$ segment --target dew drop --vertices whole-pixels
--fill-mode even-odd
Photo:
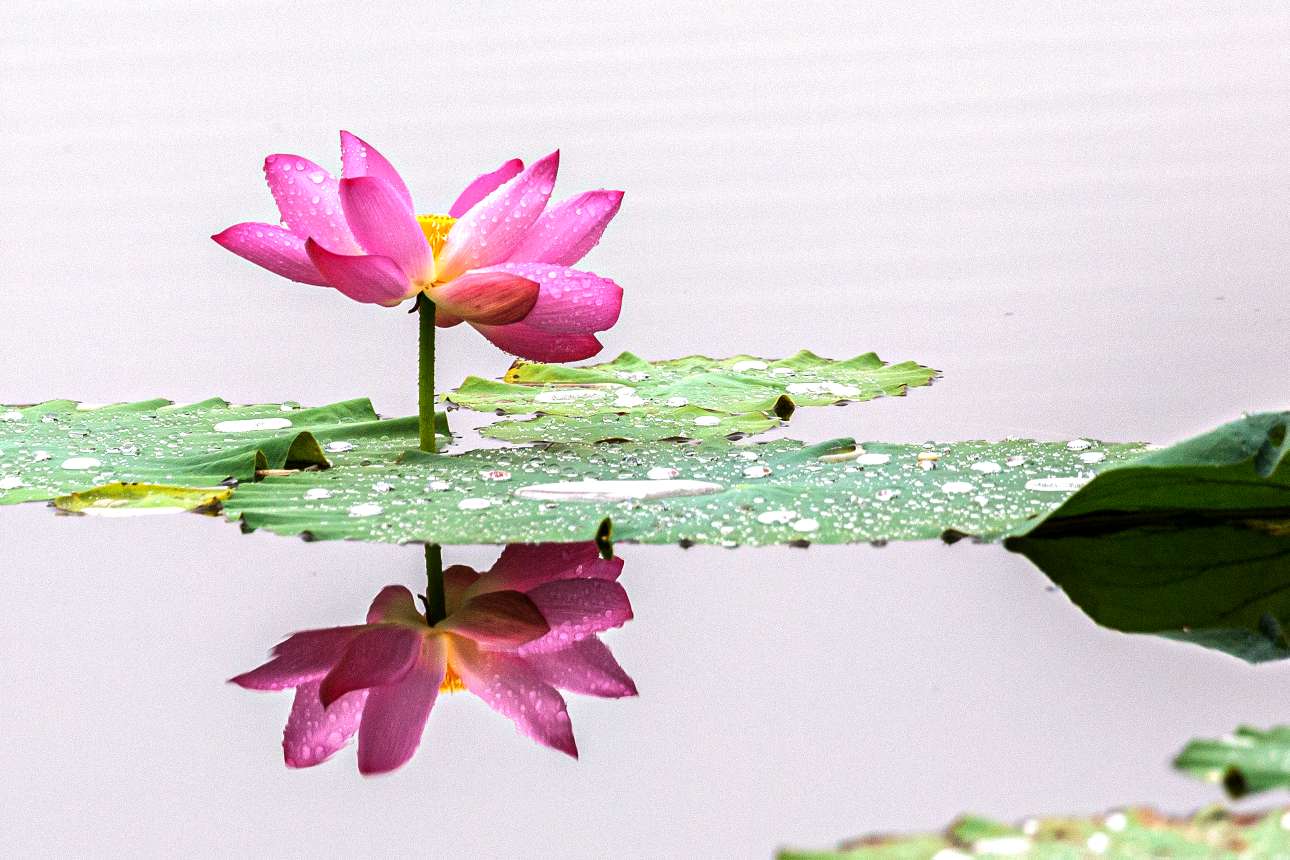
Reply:
[[[96,468],[101,465],[101,461],[91,457],[75,457],[64,460],[60,467],[67,470],[86,470]]]
[[[982,461],[971,464],[970,469],[982,474],[993,474],[1001,472],[1002,468],[998,463],[990,461]]]
[[[217,432],[230,433],[235,433],[284,429],[292,426],[292,420],[285,418],[271,418],[245,419],[225,421],[215,424],[213,429]]]
[[[384,511],[381,505],[374,503],[362,503],[350,507],[348,510],[348,516],[358,518],[375,516],[380,514]]]
[[[334,441],[326,443],[324,450],[329,453],[343,453],[351,451],[355,449],[355,445],[347,441]]]
[[[743,372],[759,370],[765,370],[769,367],[766,362],[758,360],[742,360],[732,365],[731,369],[736,372]]]

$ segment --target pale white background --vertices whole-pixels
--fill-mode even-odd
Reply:
[[[946,370],[945,380],[908,398],[798,416],[794,433],[896,439],[1079,435],[1170,441],[1252,409],[1285,408],[1290,129],[1290,10],[1282,3],[978,4],[6,3],[0,17],[0,401],[230,398],[318,403],[367,394],[388,415],[414,408],[412,319],[278,279],[222,251],[207,237],[233,222],[274,216],[259,164],[267,152],[297,152],[336,168],[338,127],[366,136],[400,167],[422,211],[443,210],[469,178],[509,157],[563,149],[560,192],[612,186],[628,191],[621,214],[585,265],[622,283],[628,298],[605,354],[863,353],[920,360]],[[922,546],[721,552],[628,547],[626,582],[640,617],[612,640],[644,694],[638,701],[573,703],[583,760],[575,764],[519,739],[476,701],[457,696],[434,714],[423,753],[393,778],[360,781],[348,753],[312,773],[283,770],[276,745],[287,699],[222,686],[289,629],[353,621],[381,584],[417,581],[415,552],[393,547],[300,544],[198,519],[96,523],[58,519],[38,506],[0,511],[4,585],[0,845],[5,854],[556,856],[767,856],[776,844],[823,845],[858,831],[937,826],[965,808],[1005,817],[1150,800],[1180,812],[1215,795],[1168,772],[1167,759],[1188,735],[1285,719],[1285,669],[1252,670],[1221,657],[1097,631],[1023,561],[994,548]],[[463,327],[442,338],[441,381],[505,370],[506,359]]]

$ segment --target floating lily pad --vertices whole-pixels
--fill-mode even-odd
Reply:
[[[481,429],[481,434],[487,437],[513,442],[545,441],[567,443],[634,442],[696,440],[750,436],[781,426],[784,422],[775,415],[762,412],[734,414],[718,413],[696,407],[686,406],[678,409],[654,412],[630,411],[623,413],[605,413],[584,417],[571,417],[559,415],[543,415],[527,421],[500,421]]]
[[[101,516],[128,516],[172,513],[214,509],[234,492],[231,487],[213,487],[209,488],[179,487],[161,485],[112,483],[84,491],[56,497],[53,502],[54,506],[65,512]]]
[[[293,468],[320,468],[336,463],[359,462],[366,456],[392,457],[416,441],[416,419],[380,421],[367,398],[304,410],[294,403],[233,406],[218,398],[184,406],[160,399],[93,407],[64,399],[25,407],[0,406],[0,505],[51,498],[113,482],[138,482],[179,486],[211,486],[231,478],[242,481],[254,480],[258,471]]]
[[[809,447],[789,440],[745,445],[715,439],[701,444],[558,445],[469,451],[458,455],[406,454],[400,461],[277,477],[240,487],[224,508],[249,527],[316,538],[459,544],[590,540],[605,519],[612,521],[614,539],[649,543],[774,544],[801,542],[837,543],[935,538],[947,533],[995,539],[1052,510],[1101,468],[1139,455],[1142,447],[1077,440],[1076,444],[1014,441],[922,445],[866,443],[862,448],[845,438]]]
[[[1199,778],[1218,783],[1233,797],[1280,788],[1290,788],[1290,726],[1278,726],[1265,731],[1249,727],[1241,727],[1231,734],[1219,739],[1199,739],[1191,741],[1175,759],[1174,766]],[[1290,853],[1290,844],[1284,850]]]
[[[1290,646],[1285,631],[1290,622],[1290,522],[1255,519],[1191,524],[1184,528],[1159,526],[1139,527],[1093,534],[1010,539],[1006,544],[1038,565],[1096,623],[1123,632],[1152,633],[1222,651],[1252,663],[1290,658]]]
[[[943,833],[906,836],[874,835],[850,841],[831,851],[780,851],[778,860],[937,860],[966,857],[1024,857],[1042,860],[1075,860],[1092,856],[1145,858],[1184,857],[1224,858],[1277,857],[1290,855],[1290,831],[1286,830],[1283,810],[1244,815],[1213,807],[1184,818],[1170,818],[1147,808],[1133,808],[1085,818],[1055,817],[1031,818],[1016,828],[972,816],[958,820]]]
[[[580,367],[517,362],[501,381],[469,377],[460,388],[445,396],[448,401],[473,410],[585,417],[613,412],[661,413],[688,405],[716,412],[735,414],[762,412],[785,415],[795,406],[815,406],[904,394],[908,388],[928,385],[940,372],[915,363],[887,364],[871,352],[845,361],[829,360],[804,350],[791,358],[770,360],[743,355],[717,360],[700,355],[651,363],[627,352],[609,363]]]

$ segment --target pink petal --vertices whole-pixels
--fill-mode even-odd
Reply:
[[[606,698],[617,698],[637,695],[636,685],[616,661],[608,647],[594,636],[579,641],[562,650],[546,653],[527,654],[524,658],[543,680],[560,689],[581,694]]]
[[[297,282],[323,286],[328,285],[304,251],[304,239],[279,226],[260,223],[247,222],[234,225],[211,238],[226,249],[276,274]]]
[[[449,215],[454,218],[459,218],[480,201],[497,188],[518,174],[523,168],[523,162],[516,157],[504,163],[494,171],[483,174],[471,182],[461,193],[449,210]]]
[[[596,579],[569,579],[538,586],[526,592],[551,627],[549,634],[520,647],[519,654],[548,652],[562,649],[571,643],[624,623],[633,617],[629,600],[622,586],[616,582]]]
[[[406,587],[399,585],[390,585],[382,589],[374,599],[368,611],[367,620],[369,624],[381,622],[393,622],[416,626],[426,623],[424,617],[417,608],[416,602],[412,594]]]
[[[478,271],[510,273],[538,283],[540,288],[537,300],[529,314],[522,319],[525,324],[544,331],[559,333],[590,333],[606,330],[616,323],[620,314],[623,290],[615,282],[593,274],[573,269],[533,263],[508,263]]]
[[[339,199],[337,181],[326,170],[309,160],[298,156],[281,154],[268,156],[264,165],[265,176],[286,227],[302,239],[311,237],[334,252],[344,254],[357,253],[360,249],[353,237],[343,215]]]
[[[331,628],[297,632],[273,649],[274,658],[260,667],[232,678],[230,682],[247,689],[262,690],[281,690],[319,679],[333,668],[351,642],[366,629],[365,624],[345,627]]]
[[[508,259],[517,262],[538,262],[561,266],[572,266],[585,256],[599,241],[609,223],[619,210],[623,196],[621,191],[597,190],[589,191],[547,207]]]
[[[623,562],[621,558],[602,559],[596,543],[588,541],[577,543],[512,544],[506,547],[490,570],[478,578],[466,593],[472,595],[499,590],[512,590],[524,592],[544,583],[573,578],[588,578],[616,580],[621,573]]]
[[[445,675],[445,658],[439,637],[424,638],[421,653],[410,671],[398,683],[370,690],[359,732],[358,763],[360,772],[366,775],[388,772],[407,762],[418,748],[426,722],[436,699]]]
[[[545,681],[522,659],[507,652],[485,651],[468,640],[454,637],[451,642],[453,665],[467,688],[492,708],[512,720],[520,732],[538,742],[577,758],[577,751],[565,703],[557,690]]]
[[[593,334],[560,334],[544,331],[523,322],[499,326],[471,323],[480,333],[496,346],[506,352],[529,360],[547,362],[570,362],[592,357],[600,352],[603,346]]]
[[[449,315],[469,321],[492,325],[498,325],[516,322],[524,318],[533,308],[538,299],[539,287],[536,282],[510,272],[495,270],[469,271],[447,283],[434,287],[429,294],[431,299]]]
[[[409,211],[413,209],[412,197],[406,185],[394,167],[373,147],[355,135],[343,130],[341,132],[342,175],[346,178],[353,178],[369,176],[383,179],[394,189],[404,201]]]
[[[551,629],[534,602],[518,591],[496,591],[471,598],[435,627],[471,639],[487,648],[514,648],[542,637]]]
[[[435,324],[439,327],[446,328],[458,325],[464,321],[460,318],[447,313],[441,309],[436,308],[436,313]]]
[[[370,628],[354,639],[345,650],[340,660],[322,680],[320,690],[321,702],[326,706],[348,692],[359,689],[384,686],[397,682],[410,670],[416,660],[426,635],[417,629],[397,624],[384,624]]]
[[[319,697],[319,682],[312,682],[298,687],[284,731],[283,746],[285,763],[290,767],[299,768],[314,766],[326,760],[343,747],[358,729],[369,691],[360,690],[349,693],[324,708]]]
[[[333,254],[312,239],[306,240],[305,249],[311,260],[331,286],[355,301],[388,305],[395,304],[415,294],[418,290],[408,279],[401,267],[389,258],[370,255],[349,255]]]
[[[411,210],[393,186],[381,178],[367,176],[340,180],[339,193],[346,220],[356,240],[367,253],[389,258],[398,263],[410,281],[432,282],[434,278],[434,258],[425,235]]]
[[[445,568],[443,574],[446,610],[450,617],[461,605],[464,595],[479,578],[479,574],[470,567],[463,565],[452,565]]]
[[[507,259],[540,215],[551,193],[558,168],[559,155],[557,151],[535,163],[490,193],[461,216],[451,228],[438,259],[440,280],[449,280],[468,270],[489,266]]]

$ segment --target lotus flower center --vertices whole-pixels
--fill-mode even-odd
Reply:
[[[465,691],[466,688],[463,681],[453,668],[449,665],[446,669],[444,678],[440,686],[440,692],[452,693]]]
[[[457,219],[447,215],[428,214],[415,216],[436,258],[440,253],[450,230]]]

